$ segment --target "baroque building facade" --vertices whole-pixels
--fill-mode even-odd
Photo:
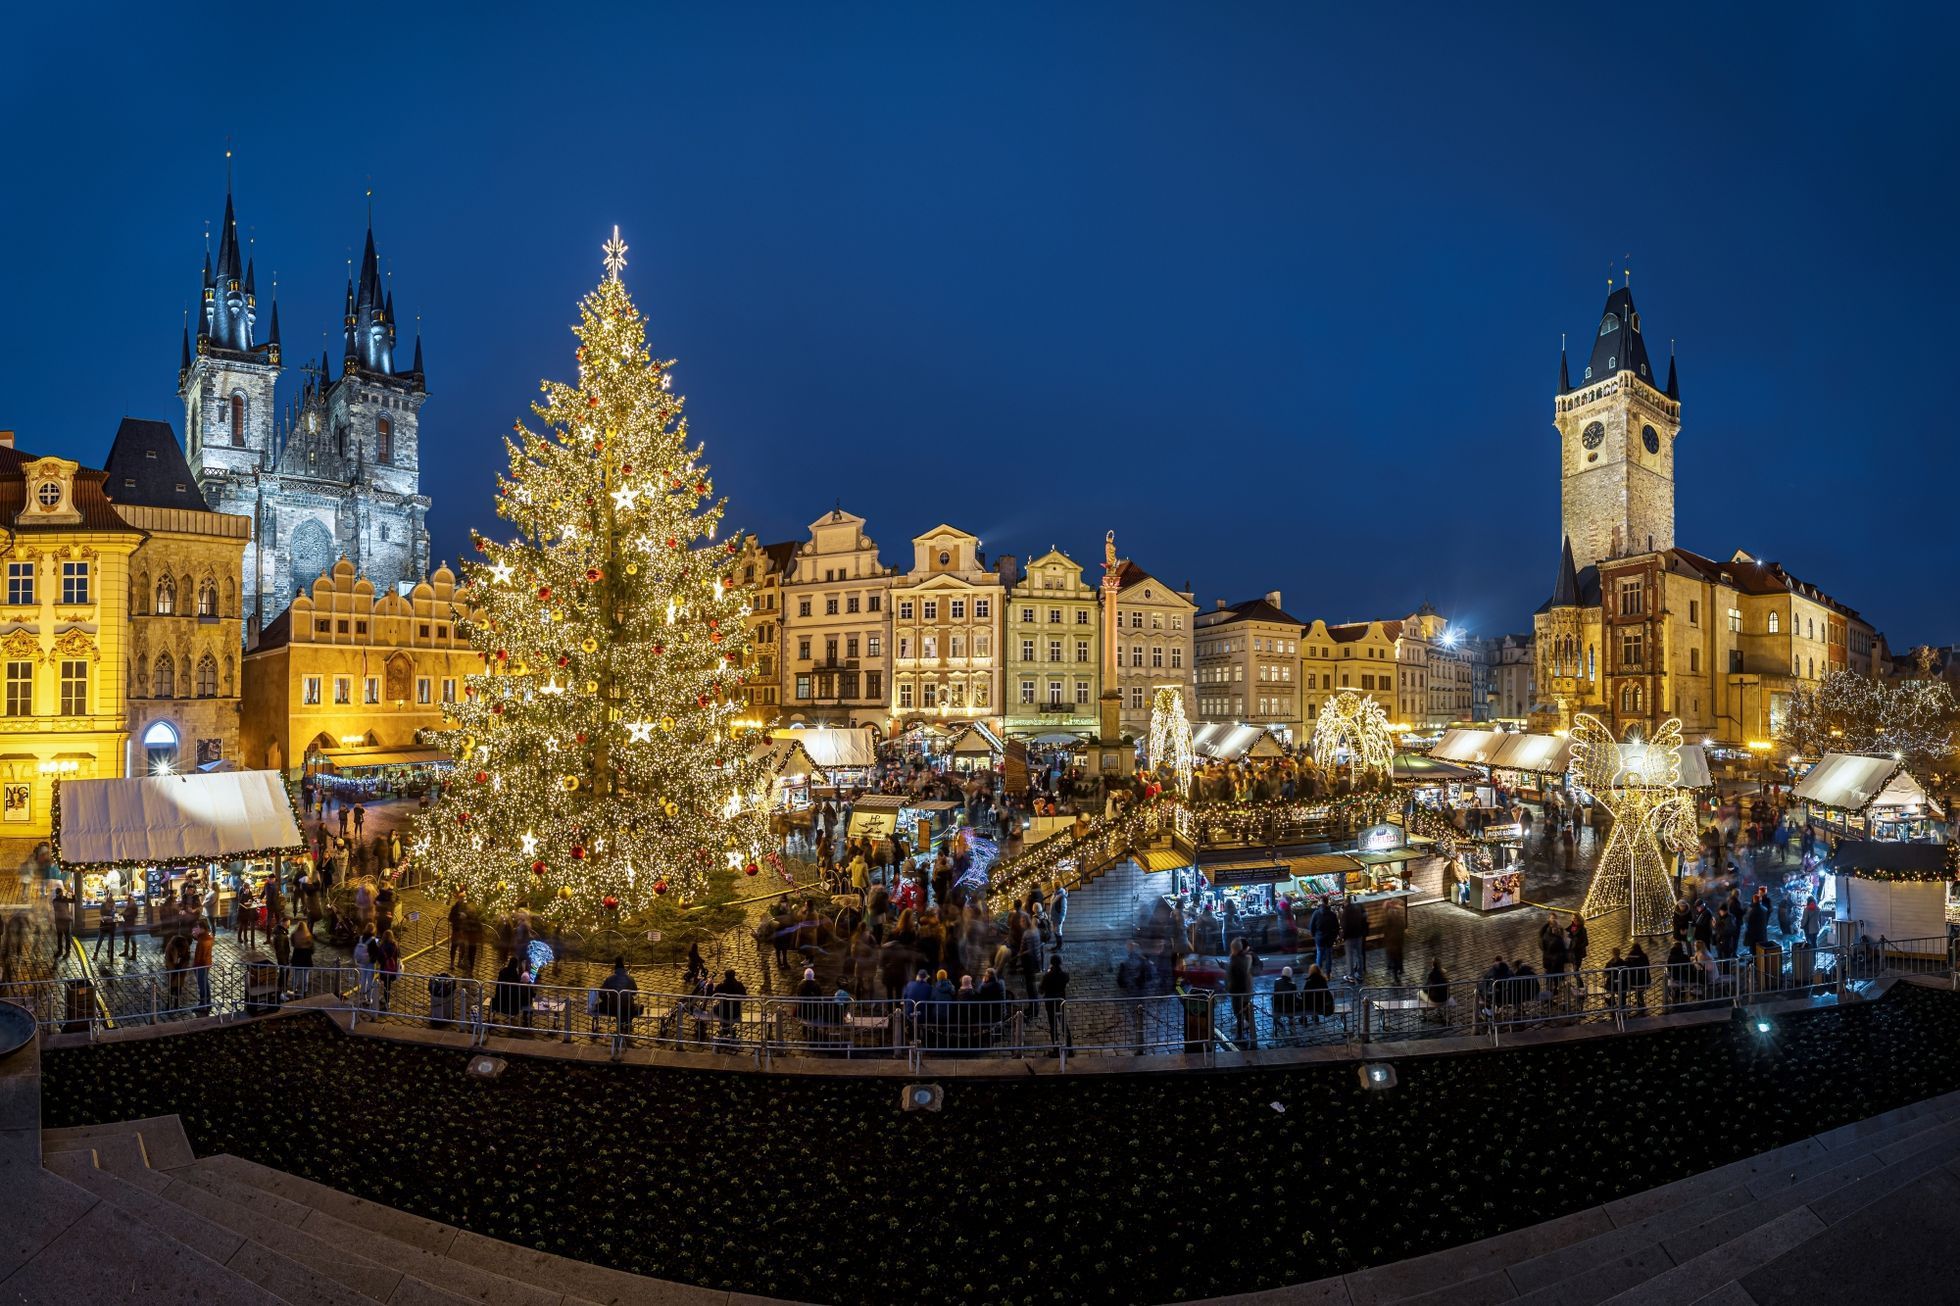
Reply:
[[[215,267],[207,254],[197,311],[185,328],[179,375],[186,455],[197,488],[213,510],[248,517],[254,526],[241,571],[242,602],[248,640],[343,555],[377,584],[394,589],[420,581],[428,569],[427,500],[419,484],[419,414],[426,397],[419,335],[406,368],[397,360],[397,325],[392,293],[384,284],[370,220],[358,276],[347,283],[339,367],[326,355],[311,369],[296,400],[282,415],[274,392],[283,368],[278,309],[274,301],[261,339],[253,260],[241,251],[232,197],[228,189]]]
[[[901,729],[923,721],[945,726],[976,722],[999,728],[1004,662],[999,646],[1003,635],[1003,608],[1007,587],[1013,578],[1013,559],[1005,556],[994,570],[989,568],[976,536],[943,523],[914,539],[914,566],[891,585],[892,719]]]
[[[780,709],[783,620],[783,583],[796,554],[797,543],[793,541],[764,545],[750,534],[744,537],[734,569],[742,584],[750,590],[749,609],[745,622],[750,638],[744,689],[748,710],[744,724],[758,729],[775,725]]]
[[[1552,596],[1533,618],[1536,701],[1529,720],[1538,729],[1567,728],[1582,710],[1610,722],[1617,731],[1679,717],[1688,735],[1740,747],[1774,739],[1792,694],[1835,670],[1867,663],[1878,635],[1857,612],[1779,565],[1739,550],[1720,560],[1674,546],[1674,451],[1681,413],[1677,373],[1671,357],[1664,388],[1653,380],[1630,291],[1623,287],[1610,293],[1586,371],[1574,386],[1563,352],[1553,418],[1560,442],[1563,540]]]
[[[1115,685],[1121,700],[1119,719],[1122,734],[1135,739],[1148,739],[1154,689],[1167,685],[1181,688],[1187,717],[1200,721],[1194,636],[1197,606],[1190,592],[1167,584],[1127,558],[1119,563],[1114,629],[1104,633],[1113,646]]]
[[[888,599],[896,577],[880,563],[877,545],[864,533],[864,519],[837,507],[810,525],[810,539],[798,543],[781,583],[780,666],[781,719],[786,723],[819,726],[871,726],[884,731],[890,708],[890,615]]]
[[[1262,597],[1231,604],[1219,599],[1214,610],[1196,615],[1194,637],[1197,666],[1198,719],[1207,722],[1260,725],[1286,745],[1297,742],[1304,716],[1299,680],[1301,623],[1281,609],[1281,593],[1273,590]]]
[[[1025,573],[1008,591],[1004,618],[1007,698],[1004,710],[1006,732],[1029,738],[1053,732],[1091,738],[1098,728],[1102,657],[1099,589],[1083,580],[1083,566],[1053,547],[1045,554],[1027,563]]]

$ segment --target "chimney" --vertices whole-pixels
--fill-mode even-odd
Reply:
[[[1264,597],[1265,602],[1276,608],[1283,608],[1282,596],[1280,590],[1275,590],[1266,593]]]
[[[0,429],[0,447],[13,448],[15,443],[15,432],[11,429]]]
[[[1227,609],[1227,600],[1220,598],[1215,601],[1216,605],[1216,610],[1223,611]]]

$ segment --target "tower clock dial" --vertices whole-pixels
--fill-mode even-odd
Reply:
[[[1604,440],[1605,430],[1603,423],[1599,421],[1593,421],[1584,428],[1582,435],[1582,445],[1589,450],[1597,449]]]
[[[1650,454],[1658,454],[1660,447],[1660,440],[1655,428],[1650,425],[1644,425],[1642,434],[1644,446]]]

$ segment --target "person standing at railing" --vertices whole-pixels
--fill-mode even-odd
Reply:
[[[1589,946],[1589,933],[1585,921],[1578,911],[1573,911],[1570,916],[1566,931],[1567,967],[1574,977],[1574,984],[1583,990],[1584,980],[1585,960]]]
[[[1232,941],[1226,976],[1227,989],[1234,1015],[1236,1035],[1247,1048],[1257,1048],[1256,1025],[1252,1001],[1253,957],[1245,939],[1237,938]]]
[[[1040,992],[1048,1024],[1051,1042],[1060,1047],[1069,1045],[1064,1008],[1070,978],[1063,966],[1062,958],[1058,954],[1050,957],[1048,967],[1041,980]]]
[[[1038,995],[1039,978],[1045,964],[1045,953],[1040,932],[1030,923],[1022,929],[1017,957],[1020,972],[1023,979],[1025,996],[1032,1003]]]
[[[123,937],[122,954],[125,960],[134,963],[138,961],[137,929],[141,922],[141,913],[132,888],[124,893],[121,906],[119,922]]]
[[[1366,963],[1366,942],[1369,925],[1365,908],[1351,896],[1341,912],[1341,930],[1345,943],[1349,984],[1360,985],[1365,977]]]
[[[1394,900],[1389,903],[1383,922],[1383,949],[1389,983],[1399,986],[1404,982],[1404,964],[1408,923],[1407,903],[1402,900]]]
[[[291,961],[291,989],[301,998],[309,996],[311,971],[315,942],[309,921],[302,916],[294,922],[290,935]]]
[[[357,1002],[364,1007],[372,1005],[375,973],[378,961],[379,940],[364,932],[357,936],[352,951],[352,956],[357,974]]]
[[[1651,983],[1651,963],[1643,946],[1636,940],[1632,944],[1626,958],[1625,980],[1627,993],[1631,996],[1636,1006],[1638,1015],[1643,1017],[1648,1014],[1648,989]]]
[[[1340,931],[1340,922],[1326,897],[1321,897],[1308,919],[1308,932],[1314,947],[1314,964],[1324,973],[1331,973],[1333,962],[1333,950]]]
[[[202,920],[193,928],[193,951],[192,964],[196,974],[199,1014],[209,1015],[212,1007],[210,980],[210,972],[213,960],[213,932],[207,923]]]
[[[74,904],[65,884],[56,883],[52,903],[52,914],[54,930],[54,962],[57,969],[63,964],[72,944],[74,917]]]
[[[383,929],[379,937],[379,962],[378,967],[381,989],[380,1010],[389,1010],[394,983],[399,979],[402,969],[401,953],[391,929]]]
[[[189,939],[181,934],[174,934],[167,940],[163,953],[163,962],[167,976],[168,1008],[173,1013],[181,1012],[185,1005],[185,987],[192,953]]]

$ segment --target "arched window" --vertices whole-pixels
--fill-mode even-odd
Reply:
[[[153,697],[167,699],[175,696],[175,687],[174,664],[169,654],[160,654],[155,664],[153,687]]]
[[[1638,713],[1641,709],[1642,699],[1642,690],[1640,686],[1635,684],[1627,684],[1622,687],[1621,696],[1621,709],[1624,714]]]
[[[173,615],[176,596],[176,584],[173,578],[166,575],[159,579],[156,587],[154,612],[158,615]]]
[[[385,415],[377,418],[377,461],[384,464],[391,463],[393,450],[392,433],[392,420]]]
[[[235,447],[245,447],[245,427],[246,401],[242,392],[234,392],[230,400],[230,428],[231,444]]]
[[[147,728],[142,738],[145,751],[146,769],[152,774],[169,774],[174,770],[178,753],[179,741],[176,731],[165,721],[156,721]]]
[[[207,578],[199,584],[197,599],[197,615],[201,617],[216,617],[218,613],[218,599],[216,585],[211,579]]]
[[[1768,612],[1767,623],[1767,629],[1768,633],[1774,634],[1779,632],[1780,624],[1780,614],[1775,611]]]
[[[207,653],[198,662],[196,670],[196,695],[201,698],[215,697],[217,692],[218,673],[216,659]]]
[[[131,593],[132,615],[144,615],[143,601],[150,595],[150,584],[147,572],[139,572]]]

